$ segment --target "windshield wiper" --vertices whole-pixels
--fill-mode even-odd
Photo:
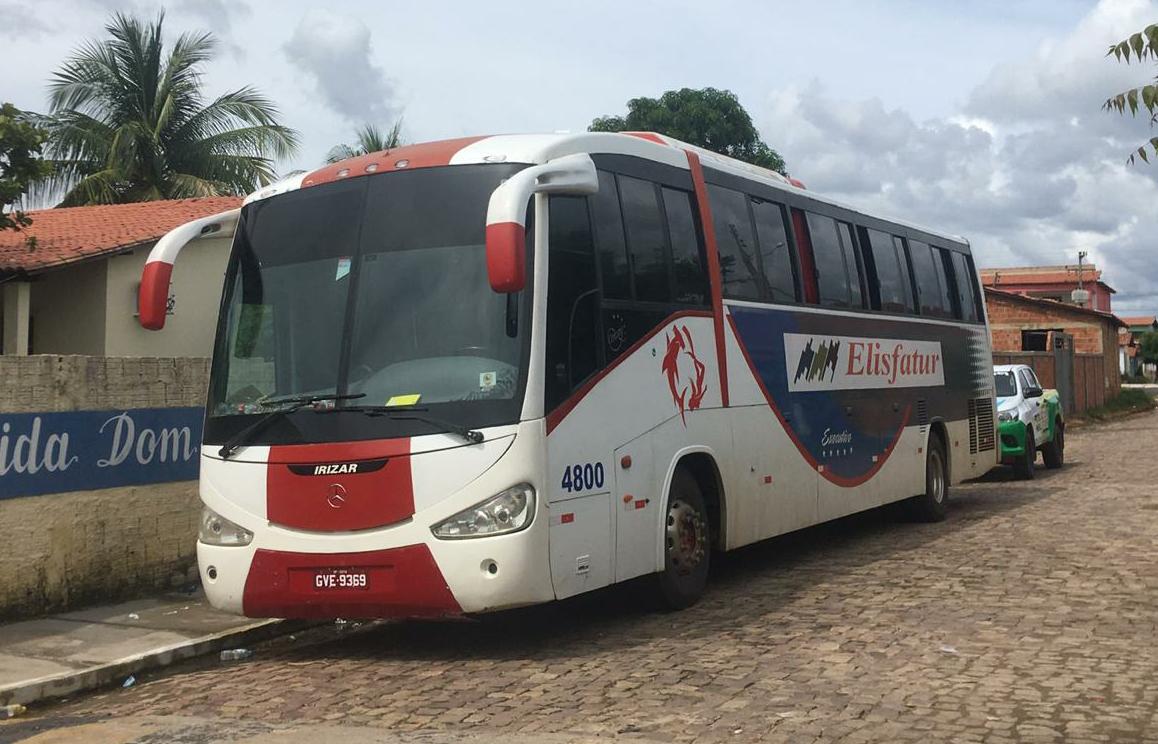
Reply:
[[[364,413],[371,416],[385,416],[398,420],[413,420],[420,421],[441,429],[445,432],[456,434],[474,445],[484,442],[484,436],[481,431],[425,414],[426,408],[412,407],[382,406],[346,406],[341,408],[335,408],[334,411],[355,411]]]
[[[268,407],[274,405],[289,404],[287,408],[282,408],[266,413],[250,425],[239,431],[222,445],[218,452],[220,458],[227,459],[240,446],[262,431],[270,424],[279,418],[312,404],[327,401],[336,401],[356,399],[364,397],[364,393],[344,395],[327,395],[297,396],[267,399],[260,401],[260,405]]]

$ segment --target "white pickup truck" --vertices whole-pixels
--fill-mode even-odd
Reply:
[[[1044,390],[1032,369],[1028,364],[995,365],[994,375],[1001,457],[1003,463],[1012,465],[1019,476],[1027,479],[1034,478],[1037,450],[1041,451],[1046,468],[1060,468],[1064,463],[1064,417],[1057,390]]]

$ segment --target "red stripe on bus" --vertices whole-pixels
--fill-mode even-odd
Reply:
[[[671,146],[661,138],[658,134],[651,132],[634,132],[628,131],[622,133],[632,136],[666,146]]]
[[[266,480],[267,516],[272,523],[296,529],[327,532],[369,529],[397,523],[414,515],[414,505],[409,438],[364,442],[279,446],[270,446]],[[382,461],[387,461],[380,467],[360,466],[364,471],[313,474],[310,465],[336,465]]]
[[[815,268],[814,256],[806,221],[803,211],[795,208],[792,211],[792,222],[800,257],[802,279],[804,291],[804,298],[807,303],[817,304],[819,299]]]
[[[343,178],[390,172],[448,165],[452,157],[466,147],[487,137],[475,136],[403,146],[352,158],[328,165],[305,176],[302,182],[304,188],[334,181]],[[406,161],[402,168],[397,167],[400,161]],[[368,172],[367,167],[372,165],[374,169]],[[345,170],[345,175],[338,175]]]
[[[546,415],[546,430],[549,435],[561,422],[596,385],[624,361],[672,322],[683,317],[711,317],[711,313],[704,311],[682,311],[671,314],[667,317],[623,352],[600,371],[596,373],[579,387],[566,399]]]
[[[243,591],[243,613],[250,617],[273,617],[301,619],[431,617],[461,614],[461,610],[428,547],[424,543],[378,551],[326,554],[288,552],[259,549],[254,554]],[[366,586],[319,589],[317,577],[335,573],[357,574],[365,577]]]
[[[686,152],[694,187],[707,256],[714,323],[721,396],[723,408],[729,406],[726,351],[724,331],[724,311],[722,297],[722,280],[719,262],[718,248],[715,235],[714,224],[699,156],[690,150]]]
[[[812,468],[817,469],[823,464],[814,458],[805,445],[798,437],[774,402],[746,348],[735,325],[734,319],[729,316],[728,319],[740,350],[752,376],[762,393],[768,405],[795,446]],[[863,484],[880,470],[893,452],[908,422],[911,411],[911,404],[906,406],[902,420],[889,445],[880,455],[872,468],[860,475],[853,477],[838,476],[829,472],[826,468],[819,473],[827,480],[836,485],[843,487],[852,487]]]

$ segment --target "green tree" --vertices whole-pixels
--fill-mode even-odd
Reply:
[[[32,184],[47,177],[51,171],[51,166],[38,156],[47,137],[45,132],[34,125],[26,114],[8,102],[0,105],[0,230],[12,229],[18,230],[31,224],[31,219],[16,206]]]
[[[352,146],[347,144],[341,144],[331,149],[326,158],[326,163],[335,163],[353,157],[395,148],[404,144],[401,136],[402,120],[400,119],[384,134],[375,124],[367,124],[356,131],[356,144]]]
[[[181,34],[167,51],[163,42],[163,13],[150,23],[117,13],[105,27],[110,38],[86,42],[54,75],[50,87],[51,114],[43,119],[49,132],[48,152],[56,171],[45,187],[51,193],[64,195],[60,206],[126,202],[246,193],[275,179],[274,157],[287,157],[297,148],[297,133],[279,123],[275,105],[251,87],[242,87],[206,103],[202,93],[201,69],[217,47],[211,33]]]
[[[1151,363],[1158,363],[1158,332],[1154,331],[1150,331],[1141,336],[1138,343],[1139,353],[1143,361]]]
[[[1119,93],[1105,101],[1102,108],[1107,111],[1117,111],[1121,116],[1128,108],[1132,116],[1137,116],[1141,106],[1149,114],[1151,128],[1158,124],[1158,75],[1153,83]],[[1152,24],[1109,48],[1107,56],[1113,55],[1119,62],[1124,61],[1128,64],[1134,59],[1141,64],[1150,58],[1158,63],[1158,24]],[[1150,162],[1147,146],[1158,155],[1158,137],[1153,137],[1129,155],[1128,162],[1133,165],[1136,156],[1146,162]]]
[[[697,90],[688,88],[666,92],[658,99],[642,97],[628,101],[626,116],[609,115],[596,118],[587,129],[594,132],[653,131],[741,160],[787,175],[784,159],[762,140],[751,118],[734,93],[709,87]]]

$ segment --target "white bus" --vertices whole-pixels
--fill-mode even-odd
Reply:
[[[942,519],[949,486],[996,466],[992,363],[982,293],[966,241],[872,216],[819,196],[776,174],[651,133],[484,136],[416,145],[359,157],[280,182],[251,195],[239,210],[183,225],[157,244],[143,275],[139,311],[144,327],[163,327],[170,274],[179,250],[201,235],[235,232],[219,317],[201,454],[199,564],[205,591],[214,606],[254,617],[397,617],[477,613],[564,598],[646,575],[667,605],[687,607],[703,593],[713,553],[903,499],[922,519]]]

